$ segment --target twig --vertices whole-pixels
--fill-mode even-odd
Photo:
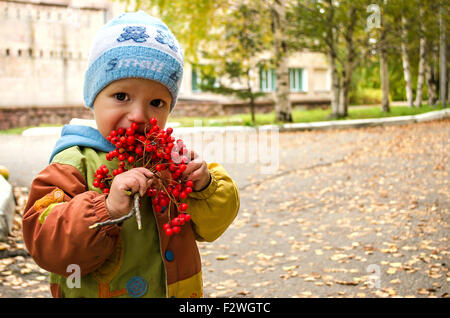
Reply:
[[[141,219],[141,215],[139,207],[139,194],[137,191],[134,196],[134,203],[132,208],[129,213],[117,219],[112,220],[108,220],[103,222],[96,223],[90,226],[89,225],[89,229],[92,229],[120,223],[128,219],[133,216],[136,212],[136,218],[138,226],[138,229],[141,230],[142,228]]]
[[[136,219],[138,226],[138,230],[142,230],[141,215],[139,207],[139,193],[136,193],[134,196],[134,205],[133,210],[135,211],[136,215]]]

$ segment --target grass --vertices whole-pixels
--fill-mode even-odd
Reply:
[[[442,107],[424,105],[419,108],[410,108],[406,106],[394,106],[389,113],[382,112],[381,107],[379,106],[359,108],[355,107],[350,107],[347,118],[336,119],[334,120],[357,119],[376,118],[414,115],[442,109]],[[169,118],[169,122],[175,122],[179,123],[181,127],[192,127],[201,123],[201,126],[233,126],[237,125],[252,126],[250,114],[236,114],[238,115],[210,117],[209,118],[199,117],[177,117]],[[293,109],[292,114],[294,123],[303,123],[323,121],[328,121],[331,114],[331,108],[327,109],[319,109],[305,110]],[[264,114],[256,114],[256,125],[283,124],[275,121],[275,112]]]
[[[375,118],[414,115],[442,109],[442,106],[431,106],[425,105],[419,108],[410,108],[406,106],[395,106],[391,107],[391,112],[387,113],[381,111],[381,106],[367,107],[350,107],[348,113],[348,117],[334,120],[356,119]],[[183,127],[206,126],[210,127],[223,126],[253,126],[250,114],[238,114],[234,115],[209,117],[169,117],[169,123],[179,123],[179,127]],[[303,123],[323,121],[328,121],[331,113],[331,108],[327,109],[318,109],[306,110],[294,109],[292,113],[294,123]],[[275,121],[275,112],[264,114],[256,114],[256,126],[263,125],[269,125],[274,124],[279,125],[283,123]],[[20,134],[25,130],[33,127],[22,127],[5,130],[0,130],[0,135],[11,134]],[[38,127],[53,127],[58,125],[43,124]]]
[[[63,125],[60,125],[42,124],[38,126],[30,126],[14,128],[9,129],[5,130],[0,130],[0,135],[21,134],[24,133],[22,132],[30,128],[41,127],[58,127]]]

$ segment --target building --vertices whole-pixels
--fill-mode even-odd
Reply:
[[[84,75],[91,43],[96,32],[104,23],[124,10],[125,5],[107,0],[0,0],[0,88],[2,95],[0,102],[0,129],[21,126],[36,125],[40,123],[67,123],[72,117],[91,118],[92,114],[83,107],[83,87]],[[330,97],[330,78],[326,61],[322,54],[311,52],[303,52],[290,56],[291,99],[294,104],[329,103]],[[198,83],[201,79],[190,64],[186,63],[183,81],[179,97],[179,103],[173,115],[189,115],[193,109],[206,115],[215,115],[247,111],[241,103],[228,97],[216,95],[199,90]],[[261,101],[261,105],[269,105],[265,109],[273,107],[271,96],[276,84],[273,70],[255,70],[254,79],[260,89],[269,93],[267,98]]]

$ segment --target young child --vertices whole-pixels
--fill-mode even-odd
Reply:
[[[163,225],[168,222],[167,208],[163,213],[154,213],[150,199],[144,195],[154,175],[146,168],[134,168],[115,177],[108,196],[92,186],[97,168],[104,163],[111,172],[117,165],[117,160],[107,161],[105,155],[115,148],[106,138],[113,129],[130,126],[132,122],[138,123],[138,131],[143,132],[145,123],[155,116],[160,127],[164,127],[169,113],[175,106],[183,71],[183,57],[180,46],[172,33],[162,21],[140,11],[124,14],[112,20],[100,30],[94,41],[85,78],[84,93],[85,105],[93,109],[98,129],[79,125],[65,125],[50,159],[50,164],[33,181],[23,219],[23,237],[30,254],[39,266],[50,272],[50,289],[54,297],[203,297],[201,263],[196,241],[214,241],[225,231],[237,214],[240,204],[237,186],[221,165],[214,163],[206,163],[197,157],[188,163],[183,176],[194,182],[193,191],[186,200],[192,220],[186,223],[179,234],[168,236],[163,233]],[[124,189],[141,195],[142,230],[138,231],[134,218],[115,224],[93,229],[88,228],[95,223],[118,218],[130,212],[132,196],[127,195]],[[81,277],[78,285],[75,280],[78,268]]]

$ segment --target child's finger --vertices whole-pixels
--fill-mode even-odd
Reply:
[[[145,176],[147,178],[153,178],[154,174],[148,169],[143,167],[137,167],[139,168],[134,168],[129,171],[134,171],[132,170],[139,172]]]
[[[128,186],[132,193],[137,193],[138,191],[141,196],[145,195],[145,193],[147,189],[147,182],[148,178],[140,171],[132,170],[130,170],[128,176],[129,177],[125,180],[126,185]]]
[[[182,174],[183,178],[185,178],[189,176],[192,172],[200,168],[201,167],[203,162],[198,159],[195,159],[187,164],[186,167],[185,171]]]

